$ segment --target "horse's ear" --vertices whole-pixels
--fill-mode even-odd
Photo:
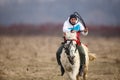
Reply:
[[[72,41],[73,44],[77,44],[76,41]]]

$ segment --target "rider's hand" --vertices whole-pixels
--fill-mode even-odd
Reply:
[[[71,33],[77,32],[75,30],[71,30]]]
[[[84,33],[88,32],[88,28],[85,28],[84,32],[86,32]]]

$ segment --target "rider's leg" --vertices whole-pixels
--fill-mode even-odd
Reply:
[[[56,53],[57,62],[58,64],[61,68],[61,75],[65,74],[63,73],[65,72],[60,60],[62,51],[64,46],[64,44],[61,44],[61,45],[58,49]]]
[[[58,65],[61,65],[61,61],[60,60],[63,47],[63,44],[61,44],[56,53],[56,56]]]
[[[84,66],[85,64],[85,52],[82,46],[82,45],[78,46],[77,47],[79,52],[80,58],[80,66],[79,71],[79,75],[82,75]]]

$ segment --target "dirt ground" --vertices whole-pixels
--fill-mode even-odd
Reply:
[[[57,36],[58,37],[54,36],[0,36],[0,80],[63,80],[63,77],[60,76],[60,71],[56,61],[56,51],[60,44],[62,40],[62,38]],[[120,37],[99,37],[87,36],[89,37],[84,37],[82,38],[82,42],[87,44],[90,51],[91,52],[95,53],[97,55],[97,59],[89,64],[88,79],[89,80],[120,80]]]

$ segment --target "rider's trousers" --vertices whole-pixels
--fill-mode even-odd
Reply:
[[[80,45],[79,47],[77,44],[78,53],[79,51],[80,61],[80,65],[84,65],[86,61],[85,58],[85,52],[82,46]]]
[[[64,44],[61,44],[56,53],[56,56],[58,65],[62,65],[60,60],[62,51],[64,47]]]

